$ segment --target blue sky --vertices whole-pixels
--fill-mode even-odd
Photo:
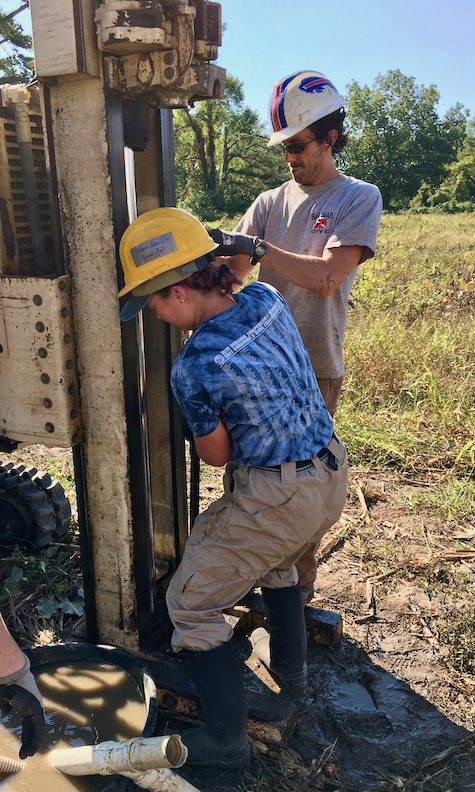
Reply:
[[[475,5],[474,0],[399,0],[343,0],[333,4],[306,0],[221,0],[223,22],[227,24],[217,63],[244,83],[245,103],[266,119],[267,104],[274,83],[283,76],[300,69],[315,69],[325,73],[343,95],[347,84],[353,80],[370,85],[379,73],[384,74],[389,70],[400,69],[406,76],[414,76],[419,85],[435,84],[440,94],[438,110],[440,116],[459,101],[475,115]],[[22,5],[22,0],[0,0],[0,7],[5,14]],[[15,17],[26,29],[30,30],[28,10]]]
[[[351,81],[371,85],[379,73],[400,69],[406,76],[414,76],[418,85],[436,85],[440,94],[438,110],[440,116],[459,101],[475,115],[475,4],[473,0],[454,0],[450,3],[440,0],[340,0],[334,3],[314,2],[307,0],[221,0],[223,22],[227,24],[217,63],[244,83],[245,103],[266,118],[268,101],[275,81],[296,70],[313,69],[325,73],[344,96],[346,87]]]

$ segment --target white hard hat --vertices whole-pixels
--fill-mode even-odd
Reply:
[[[269,122],[272,132],[267,146],[272,146],[293,137],[314,122],[330,114],[344,106],[344,100],[335,87],[324,74],[314,71],[302,71],[291,74],[280,80],[275,84],[268,107]]]

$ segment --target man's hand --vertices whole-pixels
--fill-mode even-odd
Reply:
[[[35,754],[41,742],[45,724],[44,712],[41,695],[36,684],[34,677],[30,670],[29,660],[25,657],[25,664],[24,668],[8,677],[0,677],[0,710],[4,713],[15,711],[22,720],[22,743],[19,754],[21,760]]]
[[[254,236],[232,233],[218,229],[213,229],[207,232],[211,238],[220,246],[212,252],[216,257],[223,256],[247,255],[250,259],[253,256],[255,243],[258,238]]]

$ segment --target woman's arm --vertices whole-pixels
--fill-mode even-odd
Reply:
[[[198,438],[194,437],[196,451],[199,457],[207,464],[218,467],[222,466],[227,462],[232,460],[232,449],[230,436],[221,417],[215,430],[206,436]]]

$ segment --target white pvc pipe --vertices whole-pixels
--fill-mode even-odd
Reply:
[[[172,735],[167,737],[135,738],[123,743],[107,741],[95,746],[86,746],[68,749],[55,749],[48,754],[49,761],[52,766],[66,774],[75,776],[96,774],[105,775],[112,775],[117,773],[133,780],[138,786],[151,792],[199,792],[199,790],[184,779],[172,772],[168,767],[180,767],[186,760],[188,752],[179,735]]]
[[[133,780],[136,785],[150,792],[200,792],[197,788],[175,773],[171,770],[165,769],[149,770],[141,773],[137,771],[135,772],[128,772],[124,771],[120,774]]]
[[[179,735],[146,738],[140,737],[123,742],[106,741],[94,746],[85,746],[67,749],[55,749],[49,753],[49,763],[66,774],[75,776],[96,774],[109,775],[117,773],[149,770],[160,768],[180,767],[186,760],[188,752]]]

